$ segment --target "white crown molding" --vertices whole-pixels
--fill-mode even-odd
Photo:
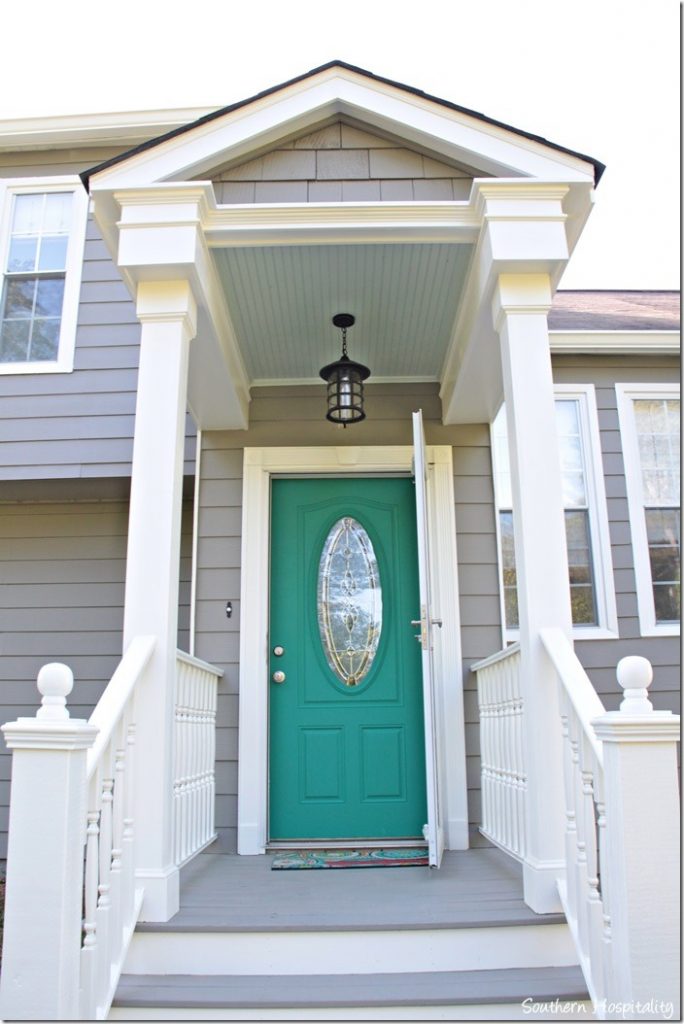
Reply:
[[[592,354],[596,353],[633,354],[677,354],[680,350],[680,332],[675,330],[627,331],[622,330],[611,331],[607,330],[597,331],[584,330],[571,331],[549,330],[550,350],[555,354]]]

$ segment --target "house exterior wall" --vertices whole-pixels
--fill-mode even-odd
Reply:
[[[0,719],[4,722],[22,716],[34,716],[40,700],[35,681],[39,670],[48,661],[64,661],[74,671],[75,685],[67,704],[72,717],[88,718],[121,659],[128,510],[127,496],[96,500],[75,497],[80,485],[70,482],[41,482],[42,500],[0,501],[0,704]],[[184,503],[180,570],[179,647],[187,651],[189,615],[192,536],[192,505]],[[11,758],[3,743],[0,752],[0,858],[5,858]]]
[[[83,263],[73,372],[68,373],[0,374],[0,480],[106,477],[130,477],[140,338],[140,327],[133,302],[93,222],[89,217]],[[193,473],[195,432],[190,416],[186,428],[186,473]]]
[[[553,356],[553,373],[555,383],[581,384],[588,383],[595,387],[608,511],[619,627],[619,640],[577,640],[575,646],[578,657],[608,710],[615,710],[621,699],[621,691],[616,682],[615,666],[622,657],[637,654],[647,657],[654,665],[654,681],[649,691],[655,709],[680,713],[680,638],[676,636],[640,636],[634,565],[621,438],[619,426],[615,384],[679,383],[679,359],[673,356]]]

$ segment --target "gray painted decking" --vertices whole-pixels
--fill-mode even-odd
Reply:
[[[181,909],[169,922],[139,924],[138,931],[275,931],[368,930],[507,926],[544,923],[553,924],[565,922],[562,914],[537,915],[523,903],[520,865],[496,849],[476,849],[445,853],[440,870],[421,867],[271,871],[272,855],[241,857],[235,855],[204,853],[193,860],[181,872]]]
[[[518,1001],[588,1000],[588,995],[580,967],[572,966],[547,968],[362,975],[206,976],[130,975],[122,977],[113,1005],[117,1007],[130,1007],[275,1008],[309,1008],[337,1006],[431,1006],[469,1004],[494,1004]]]

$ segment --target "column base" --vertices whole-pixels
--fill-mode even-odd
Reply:
[[[549,861],[533,863],[523,860],[523,893],[525,903],[535,912],[541,914],[563,912],[557,883],[559,878],[565,878],[565,861]]]
[[[469,824],[467,820],[459,818],[452,818],[447,820],[446,837],[446,848],[449,850],[467,850],[469,847]]]
[[[136,879],[144,888],[144,896],[139,920],[150,922],[166,922],[179,911],[179,869],[175,866],[164,870],[144,869],[136,869]]]

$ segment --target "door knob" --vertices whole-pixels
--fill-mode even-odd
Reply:
[[[284,672],[280,670],[273,672],[272,678],[273,682],[280,684],[286,680],[286,676]]]

